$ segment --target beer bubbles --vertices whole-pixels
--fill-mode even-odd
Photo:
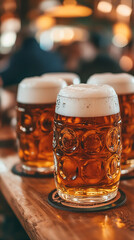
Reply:
[[[65,81],[59,78],[51,79],[51,77],[46,77],[45,79],[40,77],[32,77],[30,78],[26,78],[23,80],[21,82],[18,87],[17,100],[18,102],[23,103],[46,103],[55,103],[56,101],[57,95],[61,88],[63,88],[66,86],[67,86]]]
[[[132,75],[125,73],[115,74],[109,73],[105,73],[103,74],[96,74],[92,76],[88,79],[87,83],[92,84],[99,84],[99,85],[103,84],[107,84],[113,87],[118,95],[120,105],[122,121],[122,143],[123,147],[122,149],[121,170],[122,174],[128,173],[129,172],[133,170],[134,164],[134,120],[133,122],[134,116],[134,78]]]
[[[17,131],[19,146],[19,156],[22,163],[22,167],[25,172],[32,173],[48,173],[53,172],[53,167],[54,163],[53,160],[52,143],[53,129],[53,125],[55,106],[57,95],[60,89],[66,86],[66,82],[63,80],[58,78],[54,80],[50,78],[43,79],[40,77],[33,77],[31,78],[26,78],[20,83],[18,87],[17,100]]]
[[[110,200],[116,196],[118,189],[120,174],[121,143],[120,139],[121,129],[121,123],[120,112],[117,94],[115,92],[113,88],[107,85],[99,86],[82,84],[78,85],[72,85],[60,90],[57,98],[54,121],[54,126],[53,145],[55,164],[55,182],[59,196],[65,200],[75,203],[82,204],[101,203]]]
[[[119,113],[119,108],[118,99],[117,95],[112,87],[106,85],[100,86],[88,85],[84,84],[80,84],[78,85],[73,85],[60,90],[59,94],[58,95],[56,107],[56,113],[66,116],[81,117],[92,117],[105,116],[114,114]]]
[[[111,74],[113,73],[104,73],[102,74],[95,74],[90,77],[87,82],[89,84],[99,84],[99,85],[103,84],[107,84],[113,87],[118,95],[127,94],[129,94],[134,93],[134,77],[132,75],[125,73]]]

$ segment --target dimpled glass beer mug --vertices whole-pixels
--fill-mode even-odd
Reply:
[[[117,194],[120,176],[121,140],[120,142],[121,126],[121,119],[118,98],[113,88],[107,85],[99,86],[80,84],[66,87],[60,91],[57,98],[54,122],[54,131],[53,144],[55,168],[55,181],[58,193],[61,198],[74,203],[85,204],[89,204],[93,202],[98,203],[104,202],[114,198]]]
[[[52,145],[53,127],[53,121],[55,109],[55,105],[58,92],[61,88],[66,86],[66,81],[57,79],[57,81],[51,80],[48,78],[44,80],[38,77],[29,78],[25,79],[20,83],[18,87],[17,100],[17,131],[19,146],[19,156],[22,162],[22,167],[25,172],[31,172],[48,173],[53,171],[53,164],[54,166],[53,159]]]
[[[121,169],[121,173],[124,174],[129,172],[133,170],[134,168],[134,78],[132,75],[124,73],[118,74],[104,73],[106,74],[96,74],[91,77],[90,78],[88,82],[92,84],[107,84],[113,87],[118,95],[121,113],[122,123],[122,148]]]
[[[62,80],[66,81],[67,85],[78,84],[81,82],[79,76],[77,74],[71,73],[46,73],[48,74],[43,74],[42,77],[43,77],[47,78],[45,77],[59,78],[64,79]]]

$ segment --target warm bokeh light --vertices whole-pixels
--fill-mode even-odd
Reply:
[[[114,36],[112,41],[115,46],[119,47],[123,47],[127,45],[131,38],[132,34],[132,32],[130,28],[127,24],[123,23],[118,23],[114,24],[113,28],[113,32]]]
[[[68,27],[66,29],[65,27],[64,34],[64,41],[68,41],[72,40],[74,36],[74,32],[73,29],[72,29]]]
[[[87,31],[83,29],[75,27],[60,25],[61,26],[57,26],[51,29],[51,31],[50,36],[52,41],[54,42],[69,43],[73,41],[82,41],[86,40],[87,36]]]
[[[17,6],[16,1],[12,0],[13,1],[3,1],[2,3],[2,7],[5,11],[9,12],[7,11],[12,11],[16,10]]]
[[[10,18],[5,20],[1,23],[1,31],[4,32],[8,31],[19,32],[21,28],[21,23],[20,19],[14,18]]]
[[[125,55],[121,57],[120,61],[120,65],[122,69],[128,72],[133,68],[133,61],[129,56],[125,56]]]
[[[114,24],[113,27],[113,33],[116,34],[120,34],[124,35],[128,38],[130,39],[132,35],[132,32],[130,28],[127,24],[118,22],[119,23]]]
[[[10,48],[11,47],[15,44],[16,38],[17,37],[15,32],[5,32],[1,34],[1,47]]]
[[[77,1],[75,0],[64,0],[63,5],[60,5],[51,9],[47,10],[47,13],[52,16],[55,17],[69,18],[80,17],[84,17],[88,16],[92,14],[92,10],[89,8],[85,6],[79,5],[77,5]]]
[[[55,28],[51,33],[51,39],[55,42],[61,42],[64,38],[64,33],[63,29],[57,28]]]
[[[119,48],[125,47],[128,43],[129,42],[127,38],[123,35],[119,34],[116,34],[113,38],[112,40],[113,44],[117,47],[121,47]]]
[[[55,42],[69,42],[73,39],[74,35],[74,32],[72,28],[70,27],[58,27],[54,29],[53,30],[51,33],[51,39]]]
[[[88,38],[88,32],[84,29],[72,26],[58,25],[60,26],[55,26],[52,28],[48,30],[41,32],[42,33],[38,32],[38,33],[36,36],[38,41],[39,41],[41,48],[45,50],[51,50],[55,44],[62,44],[64,45],[69,44],[75,41],[86,41]]]
[[[53,18],[43,15],[39,17],[38,17],[35,22],[36,27],[40,30],[43,30],[48,29],[55,25],[56,22]]]
[[[132,9],[131,7],[124,4],[120,4],[120,6],[119,4],[116,10],[117,13],[125,17],[127,17],[131,15]]]
[[[110,2],[104,1],[100,1],[98,4],[97,9],[102,12],[106,13],[110,13],[112,9],[112,4]]]

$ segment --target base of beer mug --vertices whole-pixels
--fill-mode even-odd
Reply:
[[[82,213],[87,212],[91,212],[104,211],[115,208],[122,206],[126,201],[126,196],[124,192],[119,189],[118,190],[116,197],[112,199],[109,201],[101,203],[96,203],[86,204],[86,205],[69,202],[65,200],[62,199],[58,194],[56,189],[55,189],[51,191],[48,196],[48,202],[51,206],[61,210],[69,211],[74,212],[80,212]]]
[[[83,197],[81,196],[77,196],[71,195],[64,193],[59,189],[57,191],[59,196],[66,201],[71,202],[76,204],[89,205],[95,203],[101,203],[106,202],[116,197],[118,190],[118,189],[113,192],[106,194],[102,196],[103,195],[99,196],[86,196],[88,197],[84,196]]]
[[[134,159],[129,159],[127,160],[125,165],[121,165],[121,174],[126,174],[134,170]]]
[[[25,173],[30,174],[37,174],[35,173],[42,174],[49,174],[53,173],[54,169],[54,166],[48,167],[47,168],[43,167],[37,167],[27,166],[23,164],[22,163],[22,168]]]

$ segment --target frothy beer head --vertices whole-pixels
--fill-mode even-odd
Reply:
[[[65,81],[61,79],[57,79],[57,81],[56,81],[53,79],[48,79],[50,78],[43,79],[40,77],[32,77],[30,78],[26,78],[23,80],[21,82],[18,87],[17,98],[17,102],[22,103],[41,104],[45,104],[54,103],[56,102],[57,94],[59,93],[60,89],[68,85],[66,83]]]
[[[50,77],[56,79],[56,78],[60,78],[66,81],[67,85],[75,84],[79,84],[81,82],[79,76],[77,74],[71,73],[48,73],[41,76],[44,78]]]
[[[129,94],[134,93],[134,77],[132,75],[125,73],[115,74],[109,73],[105,73],[103,74],[95,74],[90,77],[87,82],[89,84],[107,84],[113,87],[118,95]]]
[[[116,94],[114,89],[110,86],[106,85],[99,86],[95,85],[79,84],[77,85],[72,85],[60,90],[60,91],[57,98],[56,107],[56,113],[60,115],[74,117],[95,117],[112,115],[120,112],[119,106],[117,94]]]

